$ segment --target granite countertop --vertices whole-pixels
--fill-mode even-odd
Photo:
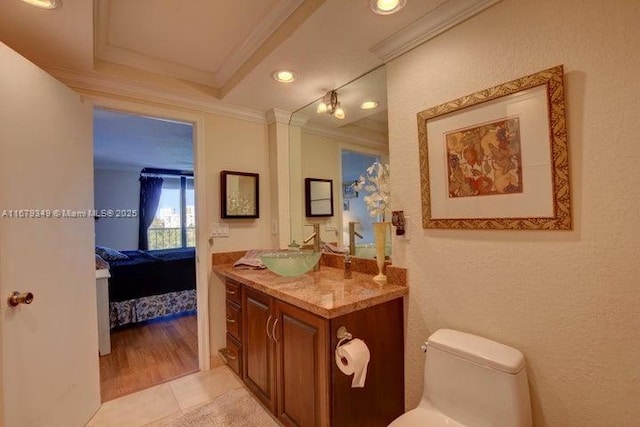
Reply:
[[[232,264],[213,265],[213,271],[218,274],[235,280],[245,285],[325,318],[333,318],[362,309],[398,298],[408,294],[408,287],[399,285],[387,284],[381,285],[372,280],[372,275],[353,271],[351,279],[343,279],[343,270],[323,265],[318,272],[309,272],[303,275],[295,277],[282,277],[266,269],[260,270],[252,270],[234,269]]]

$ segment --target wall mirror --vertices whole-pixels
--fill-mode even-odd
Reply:
[[[323,179],[305,178],[305,211],[307,217],[326,217],[333,216],[333,181],[329,179]]]
[[[364,200],[365,191],[355,192],[351,186],[374,161],[388,163],[388,132],[385,66],[381,66],[351,82],[330,92],[335,92],[335,97],[322,96],[314,102],[294,112],[290,121],[290,200],[291,240],[302,241],[309,233],[309,224],[321,223],[321,240],[349,249],[350,223],[354,223],[353,229],[362,237],[355,235],[355,257],[374,258],[375,252],[372,222],[377,219],[370,216]],[[333,201],[333,216],[323,217],[308,216],[306,211],[304,177],[332,180],[335,185]],[[340,103],[342,119],[330,112],[330,104],[327,111],[319,104],[324,99],[334,99]],[[391,255],[390,243],[386,254]]]
[[[221,171],[221,218],[259,218],[259,175],[255,173],[251,173],[230,171]]]

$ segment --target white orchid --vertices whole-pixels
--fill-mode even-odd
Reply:
[[[381,164],[377,161],[368,167],[365,174],[361,175],[359,179],[354,185],[354,190],[359,191],[365,190],[368,194],[363,198],[369,211],[370,216],[375,217],[381,217],[383,222],[390,199],[390,189],[389,185],[390,169],[388,164]]]

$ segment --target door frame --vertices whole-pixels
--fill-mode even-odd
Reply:
[[[210,261],[206,220],[206,179],[205,142],[204,131],[205,117],[201,114],[143,103],[110,98],[91,93],[87,94],[82,95],[91,99],[94,108],[104,109],[133,115],[146,116],[189,123],[193,126],[195,207],[196,221],[196,276],[197,310],[198,358],[199,369],[203,371],[209,370],[211,366],[210,355],[209,293],[208,280],[210,269]]]

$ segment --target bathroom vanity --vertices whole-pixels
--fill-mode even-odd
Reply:
[[[386,426],[404,411],[403,297],[409,292],[406,286],[390,284],[381,286],[372,280],[372,275],[354,272],[351,279],[343,279],[343,269],[324,266],[317,272],[312,272],[293,278],[281,277],[267,270],[237,270],[228,265],[214,265],[213,271],[224,277],[226,292],[227,345],[224,352],[229,365],[240,377],[257,398],[286,426]],[[337,366],[334,353],[339,340],[336,333],[343,326],[353,337],[362,339],[370,350],[370,356],[364,388],[351,388],[353,376],[344,375]]]

